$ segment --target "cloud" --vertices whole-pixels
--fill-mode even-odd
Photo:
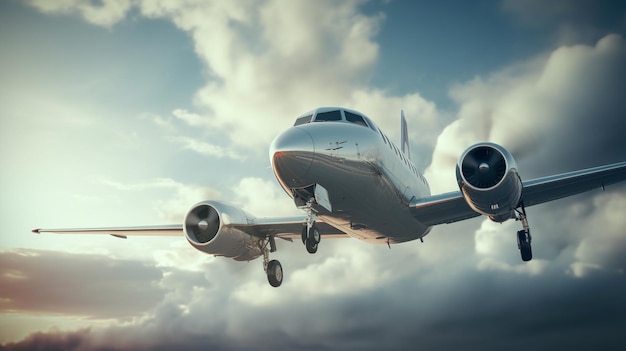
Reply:
[[[626,34],[626,5],[622,2],[599,2],[591,0],[555,0],[548,3],[535,0],[526,1],[514,0],[505,0],[501,2],[502,10],[517,19],[521,23],[532,28],[550,28],[555,39],[562,45],[568,45],[581,42],[593,42],[610,32]]]
[[[258,3],[238,2],[226,4],[189,1],[174,2],[160,1],[140,2],[136,1],[91,3],[76,1],[66,1],[53,5],[35,0],[30,4],[43,12],[78,16],[95,25],[111,27],[135,13],[151,18],[169,20],[191,37],[196,53],[204,66],[206,82],[195,94],[193,113],[190,108],[175,108],[172,113],[173,118],[148,117],[172,135],[166,140],[181,148],[212,157],[224,157],[241,161],[251,152],[265,149],[279,132],[291,125],[298,114],[318,106],[344,106],[354,108],[368,114],[393,138],[399,138],[399,110],[404,109],[409,122],[413,154],[430,155],[434,139],[447,119],[433,102],[426,100],[417,91],[395,96],[384,89],[368,86],[379,55],[379,48],[375,39],[386,17],[382,13],[364,14],[362,1],[333,2],[329,1],[299,1],[287,3],[272,0]],[[430,161],[429,155],[417,159],[418,166],[423,169]],[[193,130],[175,127],[174,121],[182,122]]]
[[[275,182],[271,182],[260,178],[247,177],[240,180],[240,182],[234,187],[233,191],[235,195],[233,202],[237,204],[255,216],[262,217],[274,217],[299,215],[304,216],[304,212],[295,208],[294,203]]]
[[[189,112],[184,109],[175,109],[173,115],[191,126],[224,133],[236,148],[255,149],[266,147],[277,133],[291,124],[295,116],[316,106],[344,106],[357,108],[370,115],[395,135],[398,124],[399,109],[405,109],[410,123],[423,127],[412,139],[421,144],[429,144],[427,136],[437,129],[437,111],[435,106],[415,92],[399,97],[393,96],[380,89],[373,89],[367,86],[371,72],[378,58],[378,45],[374,40],[385,17],[381,14],[365,15],[360,11],[361,1],[332,2],[328,1],[297,2],[268,1],[253,4],[244,2],[227,3],[212,3],[151,1],[134,4],[145,17],[168,19],[192,37],[196,52],[208,71],[206,84],[196,93],[195,104],[200,113]],[[54,13],[79,14],[94,24],[107,26],[125,17],[121,14],[114,16],[113,8],[130,10],[130,4],[116,6],[112,3],[97,9],[103,12],[111,12],[110,22],[103,22],[86,14],[83,8],[92,6],[76,3],[48,6],[38,2],[35,5],[43,11]],[[177,140],[186,147],[206,154],[215,155],[223,151],[217,147]]]
[[[303,348],[351,350],[376,350],[383,344],[389,349],[404,349],[413,347],[416,343],[429,348],[451,348],[463,345],[468,349],[550,349],[553,344],[565,345],[572,350],[587,349],[589,341],[598,347],[610,348],[620,344],[625,308],[623,304],[615,304],[626,292],[626,287],[620,274],[597,272],[582,279],[575,279],[566,275],[521,275],[503,271],[459,271],[454,259],[441,266],[419,266],[407,256],[412,265],[375,264],[381,258],[366,254],[354,259],[347,255],[338,261],[329,260],[317,266],[328,281],[316,282],[310,270],[300,272],[302,281],[285,286],[286,290],[271,288],[265,285],[251,289],[250,282],[231,275],[242,273],[241,264],[219,261],[204,266],[206,273],[174,272],[162,276],[159,286],[166,290],[165,296],[146,318],[136,319],[129,323],[65,332],[36,333],[19,342],[2,345],[7,350],[29,349],[37,345],[48,350],[58,346],[68,350],[95,349],[139,350],[180,348],[191,349],[209,348],[220,350],[251,348],[262,350]],[[381,269],[401,269],[372,285],[355,279],[357,271],[370,269],[374,263],[374,273]],[[523,345],[511,344],[510,338],[521,333],[532,336]],[[115,287],[116,276],[107,275],[101,282]],[[49,289],[56,283],[51,280],[43,280],[41,289]],[[335,289],[337,285],[351,286],[349,292]],[[32,264],[33,269],[46,271],[44,266]],[[410,327],[389,328],[389,323]],[[340,269],[347,281],[335,275]],[[376,281],[377,274],[371,274],[371,280]],[[255,303],[259,300],[269,299],[264,303]]]
[[[156,285],[162,275],[160,271],[140,262],[119,259],[113,260],[105,256],[71,254],[49,251],[24,250],[0,252],[0,282],[2,287],[0,291],[0,309],[3,313],[16,312],[31,314],[61,314],[88,317],[97,319],[126,318],[138,316],[151,310],[163,297],[164,291]],[[124,299],[118,299],[122,294]]]
[[[522,179],[528,179],[625,160],[626,142],[621,131],[626,130],[626,103],[617,95],[626,89],[626,80],[615,77],[626,77],[626,43],[619,35],[607,35],[592,46],[584,45],[562,46],[549,53],[494,73],[486,78],[479,77],[453,88],[452,95],[459,104],[459,118],[444,129],[438,139],[431,165],[425,174],[435,192],[454,190],[456,186],[453,170],[457,159],[464,149],[473,143],[484,140],[497,142],[508,148],[516,158]],[[513,235],[506,236],[501,233],[515,233],[520,224],[511,222],[500,226],[484,219],[481,228],[475,232],[476,251],[479,255],[478,269],[547,274],[546,269],[556,267],[577,277],[600,270],[622,271],[626,265],[618,256],[626,242],[621,229],[626,223],[618,214],[626,197],[623,186],[615,186],[607,193],[591,193],[528,209],[534,244],[535,259],[531,265],[519,266]],[[597,233],[590,236],[584,233]]]
[[[42,12],[47,13],[77,14],[87,21],[100,26],[110,27],[121,20],[125,18],[134,1],[124,0],[108,0],[94,1],[72,0],[49,1],[43,0],[28,0],[28,4],[35,7]]]
[[[620,131],[626,129],[626,103],[618,96],[626,87],[626,80],[614,78],[626,76],[626,67],[622,64],[626,58],[626,42],[618,35],[607,35],[594,46],[580,45],[559,47],[550,53],[492,74],[487,78],[478,77],[471,81],[454,87],[450,93],[460,106],[458,119],[445,128],[439,136],[431,165],[426,175],[435,191],[454,190],[455,183],[453,170],[457,160],[465,148],[476,142],[486,140],[502,144],[510,150],[516,158],[523,179],[548,175],[553,172],[562,172],[623,160],[623,137]],[[546,172],[545,164],[552,164],[551,172]]]
[[[218,158],[227,158],[244,161],[246,157],[235,151],[230,148],[226,148],[216,145],[201,141],[188,137],[182,136],[177,137],[173,137],[171,140],[175,143],[181,145],[183,149],[190,150],[206,156],[214,157]]]
[[[581,223],[577,230],[593,234],[584,236],[577,246],[574,255],[577,261],[572,264],[573,275],[580,277],[586,274],[587,268],[598,269],[610,269],[623,273],[626,268],[626,259],[623,254],[626,249],[626,237],[623,230],[625,221],[622,215],[626,209],[626,188],[622,187],[610,189],[611,193],[604,196],[597,196],[593,198],[594,213]]]
[[[267,145],[279,130],[291,124],[296,115],[317,105],[347,103],[356,84],[363,84],[377,56],[377,45],[370,39],[376,34],[381,18],[364,16],[358,12],[358,2],[332,3],[333,11],[327,11],[329,2],[295,2],[287,4],[279,1],[269,1],[260,6],[249,6],[244,3],[195,7],[175,9],[159,6],[141,8],[149,16],[171,18],[178,27],[190,33],[195,43],[196,52],[205,63],[210,73],[207,83],[196,95],[196,102],[208,124],[227,133],[232,143],[240,147],[253,148]]]
[[[154,200],[152,205],[161,219],[170,223],[181,223],[184,216],[191,206],[195,203],[209,199],[216,199],[220,197],[220,192],[210,187],[184,184],[169,178],[159,178],[153,179],[140,183],[131,184],[119,182],[105,178],[98,178],[97,182],[120,191],[129,192],[144,192],[157,190],[159,193],[159,200]],[[172,192],[168,194],[163,191]]]

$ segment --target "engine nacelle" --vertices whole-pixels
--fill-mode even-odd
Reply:
[[[521,200],[523,186],[517,171],[517,167],[514,158],[504,147],[491,143],[478,143],[465,150],[457,163],[456,174],[458,185],[468,205],[477,212],[487,216],[494,221],[502,222],[515,217],[515,211]]]
[[[236,228],[237,225],[247,225],[253,223],[254,217],[241,209],[232,206],[228,204],[216,201],[204,201],[193,206],[186,215],[184,221],[184,233],[190,244],[200,251],[218,256],[228,257],[238,261],[249,261],[262,255],[261,239]]]

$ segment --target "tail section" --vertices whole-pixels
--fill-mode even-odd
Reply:
[[[401,150],[406,156],[409,160],[411,159],[410,152],[409,140],[408,135],[408,129],[406,120],[404,115],[404,111],[402,109],[401,112]]]

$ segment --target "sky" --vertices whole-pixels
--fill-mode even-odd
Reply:
[[[342,106],[364,112],[395,141],[399,139],[399,110],[404,109],[409,125],[413,162],[424,172],[434,194],[456,190],[454,170],[459,156],[472,142],[489,141],[503,145],[515,156],[521,178],[528,179],[626,160],[626,2],[581,0],[425,1],[271,1],[8,0],[0,2],[0,220],[0,350],[168,350],[172,349],[253,350],[288,349],[325,350],[467,349],[471,350],[624,349],[623,331],[626,324],[626,186],[618,185],[527,209],[533,237],[534,261],[521,263],[515,239],[520,223],[497,224],[483,218],[435,227],[422,244],[417,241],[387,247],[346,240],[325,240],[316,255],[309,255],[300,243],[280,242],[272,258],[281,260],[286,277],[280,289],[269,287],[260,260],[244,263],[205,255],[193,249],[183,237],[118,239],[108,236],[32,234],[32,228],[177,224],[195,202],[210,199],[226,200],[259,217],[301,214],[274,180],[267,152],[273,137],[290,126],[298,115],[319,106]]]

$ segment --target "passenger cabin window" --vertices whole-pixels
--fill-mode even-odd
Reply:
[[[364,120],[362,116],[346,111],[344,111],[345,116],[347,121],[360,125],[367,127],[367,123]]]
[[[297,118],[296,122],[295,122],[294,126],[310,123],[310,121],[312,117],[312,115],[309,115],[305,116]]]
[[[336,121],[341,121],[342,119],[341,112],[338,110],[334,110],[336,111],[322,112],[318,113],[315,118],[314,122]]]

